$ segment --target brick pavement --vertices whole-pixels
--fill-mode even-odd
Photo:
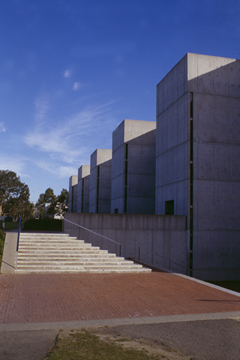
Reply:
[[[147,274],[42,274],[0,275],[0,324],[52,322],[128,318],[191,314],[203,314],[240,311],[240,297],[218,290],[173,274],[158,272]]]

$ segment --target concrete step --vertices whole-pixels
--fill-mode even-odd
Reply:
[[[76,238],[72,238],[63,234],[40,234],[31,233],[27,234],[21,234],[20,239],[16,273],[22,273],[41,272],[48,273],[55,272],[59,273],[64,272],[92,272],[96,273],[117,272],[149,272],[152,270],[143,268],[142,265],[138,265],[129,260],[126,260],[122,257],[117,257],[116,254],[109,254],[107,250],[102,250],[98,247],[92,245]]]
[[[90,253],[86,255],[87,254],[71,254],[73,253],[67,254],[54,254],[56,253],[50,254],[46,253],[41,255],[41,257],[37,254],[31,254],[31,256],[28,255],[30,254],[21,254],[21,256],[18,255],[18,261],[27,260],[30,258],[33,260],[36,259],[46,260],[47,259],[51,260],[64,259],[86,259],[84,258],[92,259],[96,258],[97,259],[113,259],[118,258],[116,259],[124,260],[124,258],[122,257],[116,257],[116,254],[111,254],[107,253],[101,254],[103,253]]]
[[[93,247],[88,245],[82,244],[84,245],[79,244],[79,246],[74,245],[66,246],[68,245],[63,245],[55,246],[51,244],[47,245],[49,246],[34,245],[30,246],[19,245],[19,250],[25,250],[29,251],[40,250],[45,250],[62,251],[68,250],[75,251],[87,250],[92,249],[93,251],[101,249],[98,247]]]
[[[63,239],[65,238],[57,239],[49,239],[45,238],[47,239],[20,239],[21,243],[24,244],[30,244],[41,243],[39,244],[49,243],[49,242],[54,244],[63,243],[85,243],[84,240],[73,240],[69,238]]]
[[[38,255],[51,253],[54,254],[67,254],[74,253],[75,251],[80,254],[85,254],[98,253],[107,254],[108,252],[107,250],[102,250],[98,248],[94,248],[94,249],[90,247],[82,248],[69,248],[71,249],[65,248],[61,249],[61,248],[56,249],[52,247],[51,247],[43,249],[44,248],[31,248],[33,249],[25,248],[19,248],[19,254],[40,254]]]
[[[64,233],[60,233],[40,232],[41,233],[35,232],[37,233],[33,232],[21,232],[20,234],[20,238],[25,237],[70,237],[69,234]],[[76,237],[72,237],[70,238],[75,238],[76,240]]]
[[[72,265],[77,266],[75,265],[82,266],[107,266],[105,267],[112,266],[128,266],[133,264],[135,263],[131,262],[125,263],[125,260],[121,261],[115,260],[117,261],[110,261],[106,260],[106,261],[102,260],[98,260],[94,261],[85,259],[87,260],[82,261],[76,260],[72,260],[66,261],[68,260],[48,261],[31,261],[33,260],[25,261],[19,261],[18,264],[18,268],[28,267],[33,266],[47,266],[52,267],[57,266],[61,267],[67,265],[67,266]]]
[[[15,270],[15,273],[21,274],[32,273],[59,273],[150,273],[152,269],[144,268],[140,268],[126,269],[122,267],[119,269],[99,269],[101,268],[95,269],[86,269],[88,268],[80,269],[65,269],[67,268],[61,269],[33,269],[29,270],[23,269],[19,269]]]
[[[30,265],[23,265],[17,268],[20,270],[21,269],[36,269],[50,269],[48,270],[55,269],[60,269],[58,270],[65,269],[80,269],[78,270],[90,269],[94,270],[101,269],[110,269],[108,270],[115,269],[142,269],[142,265],[126,265],[124,266],[120,264],[113,265],[101,264],[95,264],[91,265],[85,264],[87,265],[78,265],[74,264],[72,265],[68,264],[63,266],[59,265],[53,265],[55,264],[50,265],[46,264],[47,265],[42,264],[44,265],[36,265],[38,266]]]

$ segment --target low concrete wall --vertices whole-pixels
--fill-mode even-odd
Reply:
[[[18,232],[7,232],[4,244],[3,256],[2,258],[1,273],[6,274],[14,273],[16,265],[16,248],[17,242]]]
[[[120,243],[121,245],[121,255],[127,258],[131,258],[160,269],[165,269],[185,274],[187,274],[187,254],[188,250],[186,224],[186,220],[185,216],[147,215],[108,214],[90,214],[66,213],[64,219],[64,232],[76,237],[84,240],[118,255],[120,254]],[[71,223],[79,224],[86,229],[77,226]],[[114,241],[113,243],[109,239]]]

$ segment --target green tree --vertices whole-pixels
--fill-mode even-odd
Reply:
[[[59,196],[55,196],[54,193],[53,189],[49,188],[45,191],[45,193],[40,194],[38,201],[36,205],[40,218],[44,218],[46,215],[51,216],[57,215],[58,216],[62,216],[67,212],[68,208],[68,197],[69,195],[67,190],[63,188]]]
[[[68,207],[69,193],[67,190],[68,189],[62,189],[61,193],[60,194],[57,198],[56,204],[55,207],[56,212],[55,214],[59,216],[62,216],[68,211]]]
[[[45,192],[44,197],[44,201],[45,203],[49,203],[51,204],[55,202],[56,200],[56,195],[55,197],[54,192],[52,188],[48,188]]]
[[[33,204],[29,201],[30,195],[28,186],[20,181],[20,178],[15,172],[7,170],[0,170],[0,203],[2,206],[2,211],[3,215],[11,216],[14,218],[22,217],[25,220],[33,216]]]
[[[46,192],[39,195],[39,198],[36,204],[37,210],[38,208],[38,213],[40,218],[44,218],[47,215],[54,215],[54,205],[56,201],[56,197],[52,188],[49,188],[44,191]]]

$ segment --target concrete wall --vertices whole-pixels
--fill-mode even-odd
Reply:
[[[4,274],[13,274],[16,268],[16,264],[17,254],[16,250],[17,244],[18,232],[7,232],[4,244],[3,254],[1,268],[1,273]]]
[[[189,258],[192,263],[193,276],[207,280],[240,280],[240,215],[240,169],[239,165],[240,151],[240,60],[193,54],[187,54],[157,86],[157,107],[156,208],[156,213],[164,214],[166,200],[174,200],[174,213],[187,216],[187,224],[190,234]]]
[[[89,203],[89,213],[110,213],[111,205],[111,176],[112,154],[112,150],[106,149],[97,149],[91,156],[91,160],[90,169],[91,167],[90,176]]]
[[[82,213],[88,213],[89,211],[89,196],[90,176],[90,165],[82,165],[78,170],[78,186],[77,195],[78,193],[77,200],[77,212]]]
[[[120,246],[119,245],[72,224],[66,221],[67,220],[80,225],[86,228],[115,241],[121,244],[121,255],[127,258],[131,258],[158,268],[162,268],[182,273],[187,275],[187,241],[186,220],[185,216],[171,216],[110,214],[72,214],[68,213],[65,215],[64,228],[64,232],[77,237],[109,251],[119,255]]]
[[[155,214],[155,169],[156,147],[156,122],[131,120],[124,120],[113,133],[113,146],[111,194],[111,213],[115,212],[133,214]]]
[[[68,212],[76,212],[77,210],[77,192],[78,180],[78,176],[76,175],[74,175],[69,178],[69,201]]]
[[[188,127],[188,105],[187,82],[187,57],[184,57],[157,86],[157,121],[156,144],[156,214],[165,214],[165,201],[174,200],[174,214],[181,215],[188,215],[188,197],[189,179],[188,162],[186,159],[188,158],[189,140],[190,142]]]

